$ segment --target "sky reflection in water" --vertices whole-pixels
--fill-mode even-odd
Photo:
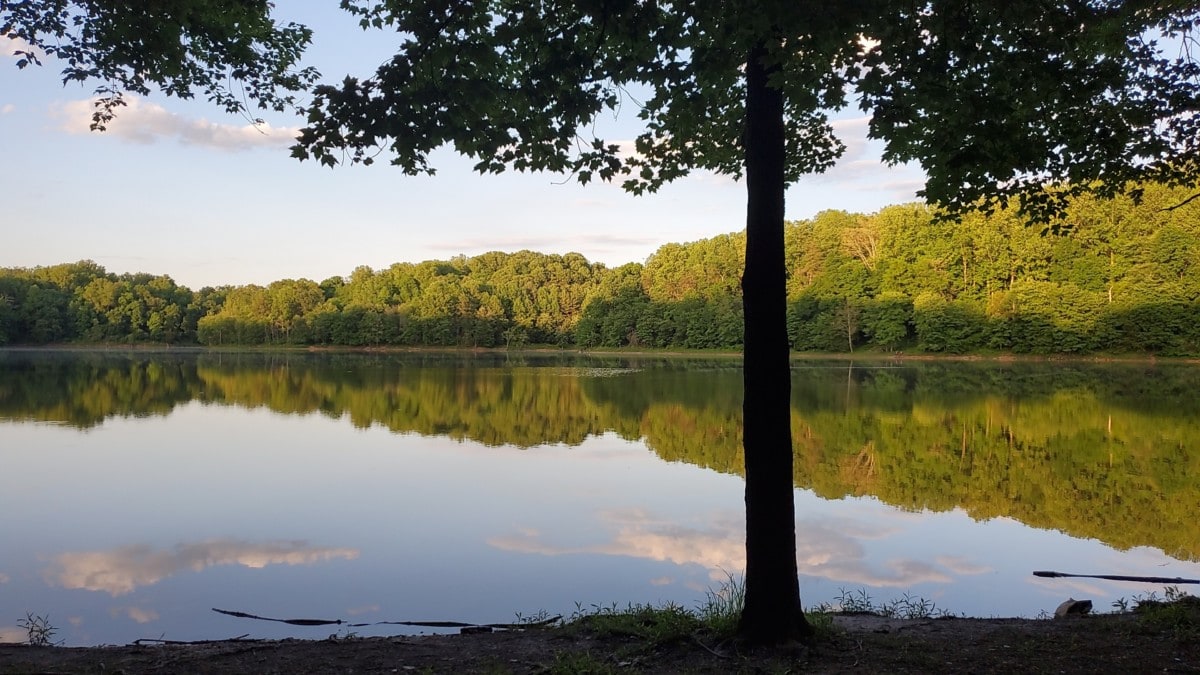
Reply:
[[[115,417],[85,431],[36,422],[0,422],[0,639],[24,639],[14,623],[28,612],[49,616],[68,645],[123,643],[141,637],[193,640],[233,637],[325,637],[338,627],[305,628],[231,618],[209,611],[213,607],[283,618],[505,622],[541,611],[570,614],[576,607],[640,602],[694,604],[743,562],[742,478],[679,462],[665,462],[643,445],[606,433],[575,445],[545,445],[523,449],[351,426],[346,419],[189,402],[162,417]],[[1041,580],[1029,576],[1033,569],[1196,577],[1200,567],[1143,547],[1121,552],[1098,542],[1027,527],[1005,517],[977,523],[960,510],[936,513],[899,510],[870,497],[827,500],[799,489],[795,497],[802,596],[808,605],[835,600],[841,592],[863,589],[879,602],[910,595],[968,615],[1037,615],[1069,596],[1091,598],[1101,610],[1117,597],[1153,589],[1092,580]],[[398,626],[353,629],[363,635],[398,633]]]

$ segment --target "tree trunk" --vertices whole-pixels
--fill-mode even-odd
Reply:
[[[812,633],[801,609],[797,571],[793,485],[793,460],[790,427],[790,368],[786,326],[786,283],[784,250],[785,140],[782,93],[768,85],[769,70],[762,62],[766,47],[760,43],[751,50],[746,68],[747,88],[745,159],[748,198],[746,260],[742,282],[744,311],[744,393],[743,410],[745,463],[746,547],[745,604],[739,628],[743,637],[751,643],[778,643]]]

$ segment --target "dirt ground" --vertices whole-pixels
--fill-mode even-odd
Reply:
[[[1200,644],[1194,630],[1172,625],[1151,624],[1131,613],[1046,619],[888,619],[871,615],[839,615],[813,644],[744,651],[734,644],[708,644],[697,638],[656,645],[614,635],[601,636],[571,627],[463,635],[324,640],[228,641],[183,645],[137,645],[79,648],[0,645],[0,674],[222,673],[227,674],[312,673],[978,673],[1200,673]]]

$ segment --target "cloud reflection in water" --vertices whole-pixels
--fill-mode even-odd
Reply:
[[[691,526],[656,518],[640,509],[602,512],[598,519],[614,532],[611,542],[571,547],[546,543],[535,529],[522,529],[515,534],[490,538],[487,543],[502,550],[545,555],[596,554],[624,556],[671,562],[680,565],[694,564],[707,568],[714,580],[724,579],[727,572],[745,569],[744,527],[737,512],[720,514],[701,527]],[[908,587],[923,583],[949,583],[957,575],[976,575],[988,572],[992,569],[960,556],[940,556],[931,561],[895,557],[872,565],[861,540],[881,539],[897,532],[887,527],[845,519],[797,521],[797,557],[800,574],[855,584],[879,587]]]
[[[152,585],[183,570],[199,572],[209,567],[221,565],[239,565],[251,568],[262,568],[272,564],[303,565],[337,559],[354,560],[359,554],[357,549],[308,546],[306,541],[280,541],[257,543],[226,539],[216,539],[201,542],[180,544],[169,550],[155,550],[145,545],[132,545],[106,551],[67,552],[56,556],[50,568],[43,575],[47,583],[65,588],[108,592],[114,597],[131,592],[138,587]]]
[[[110,617],[117,618],[123,615],[139,624],[149,623],[158,620],[160,617],[156,610],[137,607],[115,607],[110,610]]]

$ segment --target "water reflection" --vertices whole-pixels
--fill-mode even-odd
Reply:
[[[158,620],[160,616],[157,611],[138,607],[126,606],[128,607],[115,607],[110,610],[110,617],[117,618],[123,616],[128,618],[138,624],[144,624],[151,623]]]
[[[1120,548],[1148,545],[1189,560],[1199,559],[1200,457],[1200,368],[1175,365],[1004,364],[928,363],[886,367],[798,367],[794,384],[795,484],[828,498],[869,495],[905,509],[943,511],[960,508],[978,520],[1009,516],[1031,525],[1099,539]],[[558,443],[573,445],[608,432],[645,444],[662,457],[739,475],[743,468],[740,432],[740,373],[733,363],[651,359],[620,361],[571,357],[513,364],[500,358],[219,354],[180,355],[28,354],[0,352],[0,419],[54,421],[89,429],[109,418],[163,414],[188,401],[348,418],[355,426],[525,448]]]
[[[336,559],[352,560],[358,557],[359,551],[347,548],[314,547],[303,541],[257,543],[233,540],[211,540],[194,543],[182,543],[169,550],[157,550],[145,545],[131,545],[105,551],[68,552],[57,555],[43,576],[48,583],[64,588],[106,592],[115,597],[132,592],[138,587],[153,585],[181,571],[201,572],[210,567],[224,565],[238,565],[256,570],[273,564],[292,565],[306,565]],[[146,622],[132,615],[140,624]]]
[[[0,352],[0,541],[0,605],[64,617],[74,645],[166,634],[173,639],[202,639],[244,633],[208,611],[214,605],[266,615],[505,621],[516,611],[570,612],[574,603],[672,600],[687,605],[745,563],[741,501],[740,372],[735,361],[561,358],[527,359],[335,355]],[[793,418],[799,567],[806,604],[832,600],[842,588],[867,587],[876,598],[911,592],[960,613],[1033,615],[1072,594],[1097,601],[1138,592],[1105,582],[1031,579],[1032,569],[1196,577],[1200,547],[1198,368],[1186,366],[926,363],[853,366],[801,363],[794,372]],[[256,637],[296,635],[296,627],[255,627]]]
[[[597,521],[613,534],[610,542],[580,546],[563,546],[546,542],[541,532],[530,527],[508,535],[489,538],[488,543],[498,549],[550,556],[592,554],[622,556],[669,562],[679,565],[698,565],[706,569],[711,580],[722,581],[729,572],[745,568],[744,519],[741,513],[727,512],[714,516],[709,522],[679,523],[676,519],[654,516],[639,509],[601,513]],[[882,588],[910,588],[920,584],[952,582],[955,577],[992,573],[993,568],[960,555],[937,555],[930,561],[908,557],[894,557],[879,561],[863,543],[903,535],[904,529],[843,517],[819,520],[801,519],[796,522],[799,571],[801,575],[822,578],[841,583]]]

